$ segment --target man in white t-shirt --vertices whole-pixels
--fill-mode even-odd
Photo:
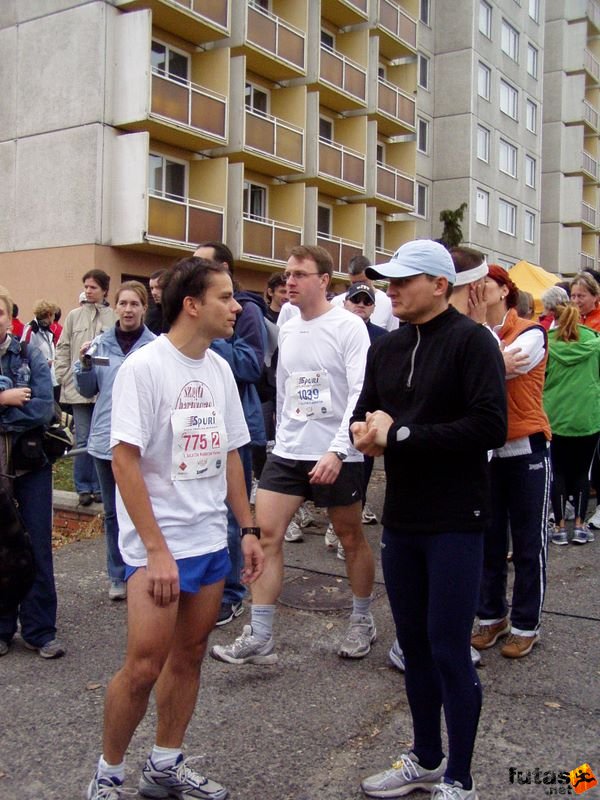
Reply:
[[[114,383],[111,441],[116,482],[120,548],[125,562],[128,587],[128,638],[125,664],[109,684],[106,695],[103,752],[87,792],[87,800],[117,800],[122,794],[125,753],[135,730],[145,714],[150,693],[155,688],[158,721],[155,745],[145,764],[139,784],[140,795],[151,797],[202,797],[208,800],[224,800],[228,790],[192,769],[181,753],[183,738],[196,703],[202,660],[220,608],[224,580],[230,568],[227,547],[227,500],[241,527],[245,580],[250,583],[262,573],[263,561],[259,528],[254,526],[247,498],[241,462],[237,451],[249,438],[235,381],[227,362],[208,349],[213,339],[231,336],[239,306],[233,297],[233,286],[226,266],[197,258],[181,260],[165,278],[161,303],[170,331],[130,356],[121,368]]]
[[[345,550],[347,571],[353,594],[353,609],[349,626],[338,652],[341,657],[361,658],[367,655],[377,635],[370,608],[375,563],[361,527],[362,455],[351,445],[348,423],[362,386],[369,336],[362,320],[342,309],[334,308],[325,295],[333,272],[331,257],[322,247],[299,246],[292,249],[286,271],[289,302],[301,310],[280,329],[277,374],[277,425],[275,446],[263,470],[256,497],[256,518],[263,532],[265,571],[252,587],[251,625],[245,626],[243,634],[230,645],[212,647],[211,656],[231,664],[273,664],[275,660],[272,631],[275,608],[283,583],[283,547],[284,533],[294,514],[305,499],[312,499],[316,505],[326,507],[335,530]]]
[[[348,263],[348,271],[351,284],[365,284],[373,288],[375,295],[375,306],[372,314],[370,320],[372,324],[384,328],[388,331],[396,330],[399,325],[399,319],[393,315],[391,301],[387,294],[383,291],[374,287],[371,279],[367,277],[365,271],[370,265],[370,261],[365,256],[357,255],[351,258]],[[343,307],[347,294],[345,292],[334,297],[332,301],[333,305]]]

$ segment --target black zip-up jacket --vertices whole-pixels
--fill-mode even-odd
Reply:
[[[369,351],[363,388],[351,421],[364,421],[367,411],[384,410],[394,419],[388,438],[384,456],[387,481],[382,522],[386,527],[412,532],[462,532],[483,530],[489,506],[488,450],[502,446],[506,440],[507,419],[504,363],[497,343],[488,330],[450,307],[423,325],[405,324],[374,343]]]

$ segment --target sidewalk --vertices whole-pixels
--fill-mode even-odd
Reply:
[[[345,661],[336,657],[337,642],[345,629],[349,596],[343,563],[323,547],[324,519],[318,528],[309,528],[303,543],[285,545],[286,586],[276,619],[276,644],[280,662],[270,667],[234,667],[206,658],[199,701],[186,740],[186,754],[205,756],[199,768],[229,788],[231,800],[358,800],[360,778],[386,767],[410,744],[411,728],[402,675],[388,665],[387,653],[395,636],[378,562],[380,526],[364,528],[378,560],[375,611],[379,636],[370,655],[360,662]],[[549,547],[549,582],[541,641],[528,658],[513,662],[503,659],[496,648],[484,653],[480,674],[484,689],[484,703],[473,767],[480,798],[537,798],[568,793],[564,784],[551,783],[552,773],[573,770],[586,761],[600,780],[600,593],[598,589],[600,538],[598,542],[580,547]],[[126,606],[108,601],[102,538],[68,545],[57,552],[55,565],[59,596],[59,634],[69,650],[65,659],[45,662],[16,641],[9,654],[0,660],[0,800],[76,800],[83,797],[100,750],[104,688],[122,661],[125,643]],[[137,786],[138,772],[153,741],[154,709],[153,704],[133,740],[127,757],[129,786]],[[212,636],[212,644],[231,641],[249,621],[248,612]],[[383,480],[376,472],[370,500],[376,512],[381,509]],[[600,797],[599,785],[582,795],[586,800]],[[417,792],[409,796],[421,800],[429,795]]]

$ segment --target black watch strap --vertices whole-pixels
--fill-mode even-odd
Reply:
[[[242,527],[240,536],[242,538],[247,535],[254,535],[257,539],[261,539],[261,531],[260,527]]]

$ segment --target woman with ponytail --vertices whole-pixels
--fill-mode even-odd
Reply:
[[[600,430],[600,337],[596,331],[580,323],[580,311],[573,303],[558,304],[555,309],[557,325],[548,332],[549,354],[544,392],[544,407],[550,421],[552,433],[551,456],[553,475],[551,498],[556,526],[550,540],[557,545],[568,545],[568,536],[565,524],[565,505],[568,498],[573,497],[575,519],[572,543],[581,545],[594,540],[594,532],[583,525],[589,497],[589,471]]]

